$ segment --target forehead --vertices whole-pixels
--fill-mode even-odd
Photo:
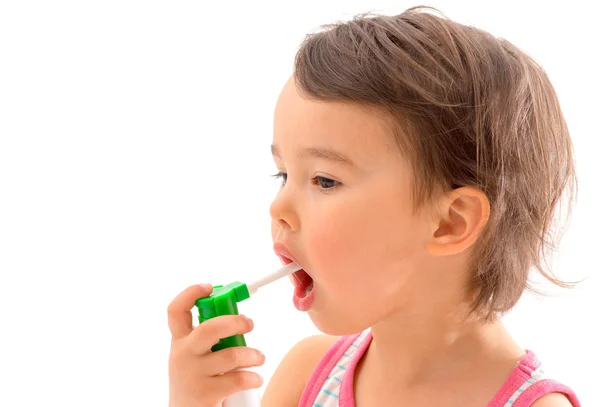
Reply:
[[[274,120],[274,136],[273,143],[281,150],[311,147],[328,148],[334,149],[355,159],[381,158],[386,155],[397,152],[391,129],[390,123],[383,114],[373,109],[356,104],[340,102],[321,101],[309,99],[298,91],[293,79],[289,79],[280,95],[276,106]]]

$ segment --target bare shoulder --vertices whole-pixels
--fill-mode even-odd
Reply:
[[[306,338],[297,343],[286,355],[274,373],[263,395],[262,402],[262,407],[297,407],[305,387],[318,363],[329,349],[339,338],[326,335],[314,335]]]
[[[534,402],[530,407],[573,407],[567,397],[562,394],[558,393],[552,393],[542,397]]]

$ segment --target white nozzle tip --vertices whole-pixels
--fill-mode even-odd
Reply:
[[[253,283],[248,285],[248,290],[251,295],[257,292],[259,288],[260,288],[283,277],[287,276],[297,271],[301,270],[300,266],[294,263],[290,263],[282,267],[275,272],[264,277]]]

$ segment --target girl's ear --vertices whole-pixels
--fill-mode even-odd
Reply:
[[[490,204],[488,198],[481,190],[471,187],[462,187],[451,191],[443,196],[438,205],[439,211],[432,227],[432,233],[427,243],[427,249],[430,254],[436,256],[447,256],[461,253],[473,245],[486,225],[490,215]]]

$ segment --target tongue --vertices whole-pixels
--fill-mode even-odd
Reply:
[[[300,299],[308,295],[312,290],[314,285],[313,280],[303,269],[299,271],[294,273],[294,277],[297,283],[296,294]]]

